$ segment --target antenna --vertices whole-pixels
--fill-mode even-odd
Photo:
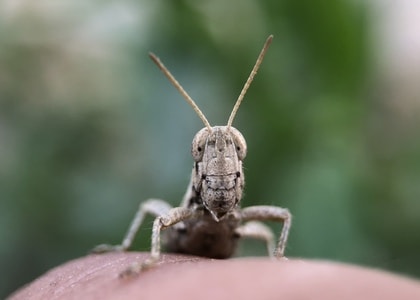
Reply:
[[[262,49],[252,70],[239,96],[235,104],[230,116],[228,120],[227,127],[230,128],[232,124],[233,120],[246,93],[257,72],[270,45],[272,41],[274,35],[270,35],[267,39]]]
[[[210,132],[212,131],[210,123],[208,121],[205,116],[194,101],[193,100],[187,93],[179,83],[169,71],[155,54],[149,52],[149,56],[152,60],[159,68],[169,80],[181,94],[184,97],[188,104],[190,104],[199,117]]]

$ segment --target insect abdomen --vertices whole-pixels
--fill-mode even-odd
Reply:
[[[231,257],[236,249],[239,236],[235,233],[235,229],[239,221],[230,219],[216,222],[208,215],[201,219],[195,219],[186,221],[181,228],[168,228],[165,232],[165,247],[168,252],[181,253],[201,256],[205,257],[222,259]]]

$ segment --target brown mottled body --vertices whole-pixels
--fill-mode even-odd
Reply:
[[[120,245],[99,245],[93,251],[97,253],[112,251],[125,251],[131,246],[138,229],[147,213],[156,216],[152,229],[151,254],[146,261],[134,265],[121,274],[125,276],[135,274],[156,264],[160,257],[161,234],[164,230],[163,243],[168,251],[203,256],[213,258],[227,258],[233,255],[239,238],[252,238],[259,239],[265,242],[270,255],[279,258],[283,258],[291,222],[291,216],[288,210],[284,208],[271,206],[253,206],[241,209],[239,205],[242,198],[245,181],[242,164],[247,152],[246,141],[240,132],[232,126],[233,119],[246,92],[258,69],[272,39],[271,35],[267,40],[247,81],[233,109],[226,126],[217,126],[211,127],[204,115],[178,82],[154,54],[149,55],[152,59],[180,92],[202,120],[205,125],[195,136],[192,142],[191,152],[194,162],[190,183],[180,206],[173,208],[163,200],[157,199],[149,199],[141,204],[123,241]],[[270,229],[259,221],[270,221],[283,222],[283,227],[276,247],[274,247],[274,237]]]

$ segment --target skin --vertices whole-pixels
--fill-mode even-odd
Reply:
[[[294,259],[277,261],[266,258],[243,258],[224,260],[217,260],[169,254],[164,254],[156,267],[131,278],[119,278],[118,274],[132,264],[147,257],[148,253],[130,252],[126,253],[111,253],[100,255],[91,255],[68,262],[51,270],[34,281],[11,295],[9,299],[132,299],[210,299],[214,300],[233,299],[345,299],[420,299],[420,282],[409,278],[379,270],[371,269],[358,266],[331,262]]]

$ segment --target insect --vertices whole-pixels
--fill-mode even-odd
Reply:
[[[241,209],[239,205],[243,194],[245,180],[242,164],[247,152],[247,146],[244,137],[236,128],[232,127],[232,123],[239,107],[274,37],[270,35],[267,39],[249,76],[237,100],[231,113],[226,126],[216,126],[212,127],[204,115],[192,99],[155,54],[150,53],[150,57],[153,61],[193,108],[205,125],[193,138],[191,149],[192,156],[194,161],[190,183],[179,207],[173,208],[162,199],[149,199],[141,203],[137,212],[121,244],[117,245],[102,244],[94,248],[92,252],[99,253],[114,251],[127,251],[131,245],[145,215],[150,214],[156,217],[153,224],[151,243],[151,252],[149,258],[132,266],[122,273],[122,276],[135,274],[154,265],[159,261],[161,250],[161,230],[164,245],[169,252],[182,253],[213,258],[227,258],[233,255],[239,238],[255,238],[265,242],[270,256],[278,258],[283,258],[291,222],[291,215],[288,209],[274,206],[253,206]],[[282,230],[276,246],[274,234],[267,226],[259,221],[269,221],[283,222]]]

